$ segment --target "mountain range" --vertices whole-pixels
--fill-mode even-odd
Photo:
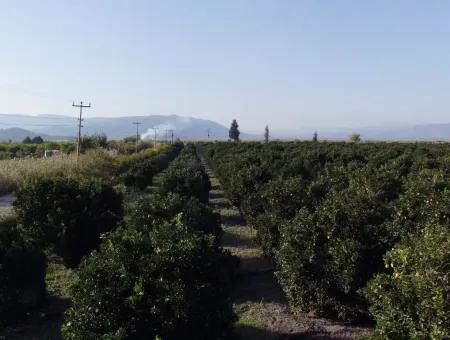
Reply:
[[[204,119],[174,115],[136,115],[134,116],[108,117],[94,117],[83,120],[82,134],[92,134],[105,133],[109,139],[117,139],[136,135],[136,127],[133,122],[139,122],[139,132],[143,139],[153,139],[156,127],[157,139],[163,139],[168,137],[168,130],[173,130],[175,137],[184,140],[208,140],[208,132],[211,140],[228,140],[228,127],[213,121]],[[348,128],[330,127],[317,129],[301,127],[287,131],[277,130],[269,131],[272,139],[311,139],[315,130],[319,133],[319,139],[329,139],[338,140],[347,139],[352,132],[358,132],[363,140],[397,140],[401,141],[430,140],[450,141],[450,123],[443,124],[401,125],[387,125],[355,128]],[[62,115],[50,115],[0,114],[0,140],[11,140],[15,141],[22,140],[27,136],[32,137],[39,135],[47,140],[74,139],[77,133],[78,120],[74,117]],[[245,140],[262,140],[264,131],[262,127],[261,132],[241,132],[241,138]]]
[[[136,135],[136,126],[133,122],[139,122],[139,133],[143,139],[154,139],[154,128],[156,128],[157,139],[165,139],[170,132],[167,130],[173,130],[176,138],[187,140],[207,139],[209,130],[210,139],[228,139],[228,128],[213,121],[189,117],[185,117],[174,115],[151,115],[145,116],[99,117],[87,118],[83,120],[82,134],[106,134],[109,139],[117,139]],[[17,114],[0,114],[0,135],[0,140],[21,140],[28,135],[31,136],[40,135],[46,139],[50,140],[61,139],[72,139],[76,137],[78,122],[77,118],[61,115],[36,115],[36,116]],[[244,138],[249,137],[243,132],[242,137]]]

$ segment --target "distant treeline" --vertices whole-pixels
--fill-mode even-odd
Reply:
[[[5,159],[31,157],[39,158],[44,156],[46,150],[58,150],[64,154],[69,154],[75,152],[76,148],[76,141],[46,141],[40,136],[34,137],[27,137],[21,142],[4,141],[0,143],[0,160]],[[101,148],[109,150],[121,155],[126,155],[134,153],[136,150],[136,141],[135,137],[129,137],[122,140],[108,140],[105,134],[96,134],[94,135],[86,135],[82,137],[81,144],[81,151],[83,152],[89,150]],[[137,147],[137,152],[153,146],[153,142],[143,141],[140,140]]]

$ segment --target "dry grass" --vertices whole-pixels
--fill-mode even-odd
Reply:
[[[27,181],[40,178],[47,176],[63,176],[68,177],[91,176],[106,178],[112,177],[117,166],[115,158],[104,151],[100,150],[95,150],[80,156],[78,164],[75,155],[65,155],[49,158],[33,158],[2,160],[0,162],[0,194],[10,193],[14,191],[22,184]]]

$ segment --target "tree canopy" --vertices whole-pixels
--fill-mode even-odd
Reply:
[[[234,141],[239,141],[239,134],[240,136],[239,126],[236,120],[234,119],[231,124],[229,132],[229,138]]]

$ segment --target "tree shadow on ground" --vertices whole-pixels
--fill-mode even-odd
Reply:
[[[235,247],[246,248],[255,247],[255,240],[248,237],[243,237],[240,235],[233,233],[229,232],[225,229],[222,238],[222,246],[225,247]]]
[[[252,302],[259,303],[263,302],[270,303],[286,303],[285,299],[275,279],[272,271],[268,270],[269,271],[262,271],[244,275],[237,277],[232,296],[234,303],[245,303]]]
[[[222,199],[226,200],[226,197],[223,191],[222,190],[218,190],[212,189],[209,193],[210,200],[221,199]],[[229,206],[231,204],[227,202]]]
[[[231,207],[228,202],[223,199],[211,199],[210,202],[214,209],[220,210],[225,209],[231,209]]]
[[[0,329],[0,340],[6,339],[10,340],[40,340],[45,339],[58,340],[62,339],[61,330],[61,326],[63,321],[64,313],[71,304],[70,299],[52,295],[49,295],[46,299],[42,306],[34,311],[18,324],[9,326],[3,329]]]
[[[235,339],[246,340],[289,340],[312,339],[316,340],[321,339],[321,340],[330,339],[337,339],[323,332],[319,331],[310,331],[287,334],[265,330],[254,326],[248,325],[237,325],[235,330],[236,334]]]
[[[245,223],[241,216],[237,214],[232,214],[234,215],[222,215],[221,218],[222,225],[225,227],[234,226],[244,226],[245,224]]]

